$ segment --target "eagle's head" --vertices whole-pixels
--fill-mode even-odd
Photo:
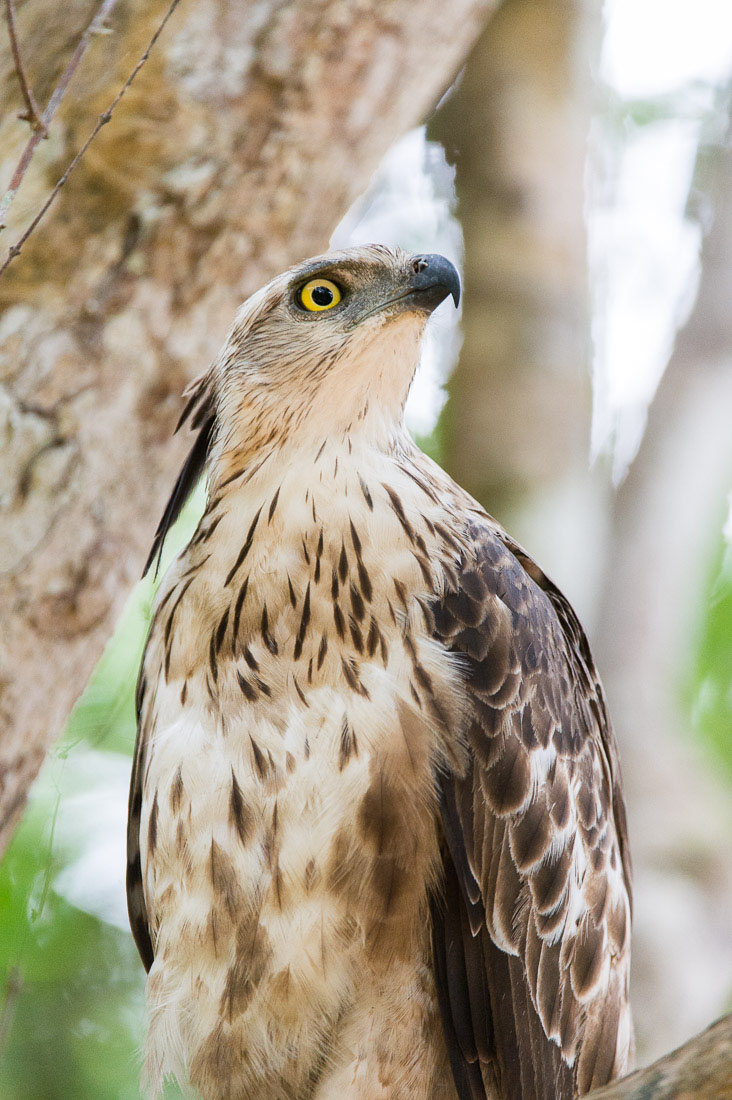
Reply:
[[[198,431],[197,439],[182,469],[157,530],[146,569],[161,555],[165,535],[206,467],[210,494],[231,484],[279,451],[288,464],[308,457],[328,443],[387,445],[398,437],[405,401],[419,360],[421,339],[429,314],[451,294],[457,307],[461,288],[457,271],[445,257],[433,254],[414,255],[376,244],[326,254],[306,261],[278,276],[243,303],[220,355],[209,370],[191,385],[179,427],[186,422]]]
[[[234,465],[285,443],[292,449],[307,448],[349,432],[379,436],[400,422],[404,404],[419,358],[421,337],[429,315],[450,294],[457,305],[461,286],[456,268],[442,256],[431,254],[412,255],[398,249],[374,245],[330,253],[305,261],[273,279],[242,305],[223,350],[199,391],[216,413],[214,459],[219,477]]]

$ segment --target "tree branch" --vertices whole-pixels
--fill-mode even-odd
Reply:
[[[26,75],[19,44],[15,22],[14,0],[5,0],[6,15],[9,36],[16,74],[17,74],[22,96],[26,105],[26,111],[20,117],[29,122],[34,132],[40,130],[42,138],[47,136],[47,129],[44,123]]]
[[[31,119],[35,118],[37,123],[16,167],[7,190],[0,201],[0,233],[5,228],[7,214],[41,139],[48,136],[48,127],[63,99],[70,82],[80,63],[93,36],[101,32],[118,0],[104,0],[99,10],[82,35],[68,64],[57,84],[42,115],[38,117],[38,109],[26,80],[15,33],[14,12],[12,0],[6,0],[6,7],[11,45],[14,60],[24,97],[31,113]]]
[[[8,253],[0,268],[0,277],[15,257],[19,255],[23,246],[41,221],[74,170],[104,125],[110,121],[113,112],[135,79],[140,70],[148,60],[150,53],[171,16],[181,0],[172,0],[165,15],[135,67],[108,108],[100,114],[93,129],[81,148],[73,158],[34,218],[16,243],[8,249]],[[107,0],[107,4],[114,4],[117,0]]]
[[[686,1043],[649,1066],[636,1072],[625,1078],[591,1092],[586,1100],[682,1100],[732,1100],[732,1013],[718,1021]]]

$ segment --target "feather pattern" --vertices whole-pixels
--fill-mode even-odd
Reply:
[[[202,475],[212,447],[215,425],[215,418],[212,399],[208,386],[208,374],[200,379],[196,380],[187,392],[188,399],[176,427],[176,432],[188,421],[191,427],[198,430],[196,439],[185,461],[156,530],[151,548],[143,572],[144,577],[154,563],[158,571],[167,534],[178,518],[185,504]]]
[[[460,1100],[497,1094],[506,1100],[551,1100],[583,1094],[626,1070],[632,1049],[628,985],[631,874],[616,746],[599,681],[584,634],[568,602],[525,553],[496,524],[474,512],[468,523],[455,582],[433,606],[436,637],[462,660],[468,701],[465,735],[469,761],[464,773],[442,774],[439,780],[441,817],[446,840],[444,897],[433,902],[435,969],[446,1037]],[[475,1093],[475,1062],[481,1066],[486,1091]]]

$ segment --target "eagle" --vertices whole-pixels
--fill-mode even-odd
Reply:
[[[629,995],[631,872],[618,753],[602,689],[585,635],[570,604],[520,545],[411,441],[403,411],[431,311],[461,288],[457,272],[445,257],[371,245],[310,258],[275,278],[242,306],[217,361],[190,389],[181,420],[195,431],[194,441],[154,538],[150,568],[192,488],[206,475],[207,502],[196,532],[163,577],[156,599],[137,689],[138,731],[129,802],[127,886],[131,926],[147,976],[146,1076],[152,1096],[173,1076],[205,1100],[551,1100],[578,1096],[628,1071],[633,1045]]]

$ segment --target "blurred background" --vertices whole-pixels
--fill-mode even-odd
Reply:
[[[465,272],[462,314],[436,313],[407,411],[413,435],[517,537],[567,594],[585,623],[610,700],[623,760],[635,870],[635,935],[632,989],[640,1064],[690,1037],[731,1006],[732,990],[732,461],[732,10],[726,0],[611,0],[604,5],[550,0],[503,0],[429,124],[402,136],[333,235],[333,245],[378,241],[445,253]],[[143,973],[127,924],[123,882],[127,787],[135,733],[133,691],[156,583],[150,577],[136,586],[93,677],[32,789],[30,803],[0,865],[0,1098],[132,1098],[138,1096],[139,1052],[143,1031]],[[167,542],[167,562],[190,535],[203,505],[199,490]]]

